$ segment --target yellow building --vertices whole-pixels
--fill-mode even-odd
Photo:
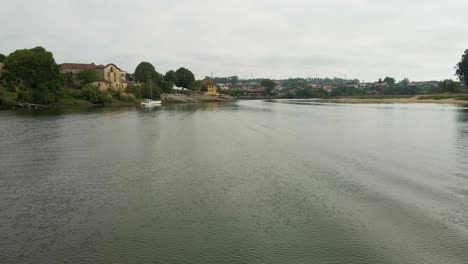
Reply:
[[[213,83],[208,80],[203,80],[202,85],[207,87],[207,91],[203,94],[210,95],[216,95],[217,93],[217,85]]]
[[[109,64],[105,66],[101,65],[96,68],[98,79],[98,81],[93,83],[93,85],[95,85],[99,87],[104,90],[108,89],[121,90],[125,89],[127,86],[127,82],[121,78],[121,74],[123,71],[118,67],[114,64]]]

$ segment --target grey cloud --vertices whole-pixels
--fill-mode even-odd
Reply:
[[[184,66],[193,70],[197,77],[201,78],[213,72],[217,75],[231,75],[282,78],[298,76],[345,76],[367,80],[374,80],[385,75],[392,75],[398,79],[406,77],[417,80],[453,78],[453,67],[468,46],[468,26],[465,13],[468,8],[468,2],[464,0],[409,0],[334,0],[322,1],[300,0],[165,0],[105,1],[83,0],[43,1],[16,0],[2,2],[2,9],[7,10],[0,18],[0,24],[5,25],[0,31],[0,53],[9,53],[16,49],[42,45],[53,52],[58,62],[94,62],[99,63],[114,62],[131,72],[140,61],[151,61],[160,72]]]

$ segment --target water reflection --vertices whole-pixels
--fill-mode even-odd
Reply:
[[[468,123],[467,110],[456,106],[440,105],[323,104],[309,101],[240,101],[222,104],[171,105],[153,109],[131,108],[54,109],[35,111],[0,112],[0,249],[0,259],[6,263],[84,262],[89,263],[417,263],[468,263]]]

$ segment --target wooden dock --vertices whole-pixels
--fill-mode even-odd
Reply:
[[[17,107],[24,109],[40,109],[45,107],[44,105],[28,103],[19,103],[18,102]]]

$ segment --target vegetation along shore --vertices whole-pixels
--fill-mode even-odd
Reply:
[[[28,108],[105,105],[137,105],[143,98],[161,100],[165,103],[188,103],[211,102],[239,99],[298,99],[317,98],[325,102],[380,103],[435,103],[468,104],[468,49],[464,53],[456,68],[455,74],[460,81],[455,81],[450,79],[439,81],[410,81],[407,77],[400,81],[388,76],[373,82],[365,82],[354,79],[332,78],[292,78],[280,80],[261,79],[241,79],[237,76],[223,77],[206,77],[198,81],[192,72],[184,67],[168,71],[164,74],[158,72],[150,62],[141,62],[131,73],[124,70],[114,63],[100,64],[78,62],[57,64],[52,53],[41,46],[30,49],[17,50],[6,56],[0,53],[0,109],[7,109],[23,107]]]

